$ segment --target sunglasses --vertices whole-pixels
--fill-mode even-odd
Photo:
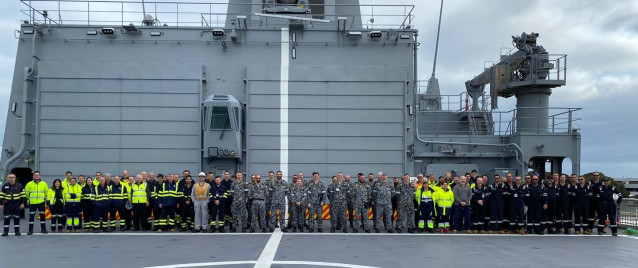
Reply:
[[[578,179],[579,181],[583,181],[585,179]]]

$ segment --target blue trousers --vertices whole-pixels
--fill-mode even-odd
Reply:
[[[454,210],[453,229],[456,230],[461,230],[459,227],[459,222],[463,217],[463,229],[465,230],[469,230],[471,229],[470,220],[470,208],[469,204],[466,204],[466,206],[456,205],[454,205]]]

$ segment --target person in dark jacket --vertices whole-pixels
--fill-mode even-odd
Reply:
[[[4,228],[2,236],[8,236],[9,224],[12,217],[14,218],[14,228],[16,237],[21,235],[19,230],[20,226],[20,211],[24,209],[26,202],[26,196],[23,185],[17,182],[15,174],[8,174],[7,181],[2,186],[0,190],[0,207],[3,211],[4,221]]]
[[[181,221],[182,219],[180,231],[183,232],[194,229],[193,221],[195,217],[194,216],[195,211],[194,210],[194,205],[192,199],[191,201],[191,196],[193,188],[193,182],[192,177],[189,173],[184,179],[184,183],[180,183],[179,187],[179,191],[181,194],[181,204],[182,208],[181,213]]]
[[[159,222],[159,228],[157,232],[161,232],[164,230],[169,230],[174,233],[175,229],[175,219],[176,207],[179,207],[179,203],[178,184],[174,181],[174,177],[169,175],[166,181],[161,185],[160,190],[158,194],[159,202],[159,207],[161,210],[161,216]]]
[[[50,209],[51,215],[51,232],[62,232],[63,226],[63,220],[65,213],[65,203],[63,195],[63,189],[62,184],[60,179],[55,179],[52,186],[49,190],[47,194],[47,203]]]
[[[82,187],[82,191],[81,204],[83,216],[84,227],[84,231],[87,232],[92,231],[95,225],[93,206],[93,202],[92,200],[95,193],[95,186],[91,177],[86,178],[86,184]]]
[[[210,223],[211,227],[211,232],[215,232],[216,228],[217,229],[224,234],[225,204],[226,198],[228,193],[225,184],[223,184],[220,176],[216,176],[214,182],[211,186],[210,191],[210,199],[212,204],[211,219]]]

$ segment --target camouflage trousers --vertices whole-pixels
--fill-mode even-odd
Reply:
[[[407,204],[399,204],[397,211],[398,213],[398,219],[397,228],[405,228],[404,223],[407,222],[407,227],[411,229],[415,229],[415,224],[414,220],[415,216],[414,206],[412,202]]]
[[[272,202],[270,208],[271,213],[269,221],[269,228],[270,228],[274,229],[276,225],[277,221],[277,211],[279,211],[279,225],[281,229],[285,228],[286,203],[284,199],[279,202]]]
[[[293,202],[291,209],[291,223],[292,227],[298,227],[303,228],[305,216],[305,208],[304,204],[301,204],[301,206],[297,206]]]
[[[354,216],[355,220],[354,224],[354,228],[357,229],[363,224],[364,231],[365,230],[369,230],[368,219],[369,206],[365,203],[358,204],[358,202],[355,206]]]
[[[265,228],[267,227],[266,223],[265,214],[266,213],[265,200],[253,200],[251,208],[252,219],[250,220],[252,221],[251,228],[254,229],[258,227]],[[259,221],[259,226],[258,223],[258,219]]]
[[[316,221],[318,228],[322,228],[323,224],[322,216],[323,212],[323,208],[321,204],[317,203],[318,204],[311,204],[311,206],[309,209],[309,219],[308,217],[309,224],[309,228],[313,230],[315,223],[315,213],[316,215]]]
[[[248,222],[248,216],[246,208],[246,204],[242,202],[234,202],[231,204],[232,218],[232,224],[236,227],[247,228]],[[240,226],[240,222],[241,220],[241,224]]]
[[[377,228],[380,228],[381,224],[381,219],[382,215],[384,217],[383,221],[384,225],[387,229],[391,229],[392,225],[391,220],[393,215],[392,205],[390,204],[375,204],[376,209],[375,218],[375,224]]]
[[[347,226],[345,216],[346,218],[346,202],[334,202],[336,203],[332,203],[330,209],[331,213],[331,217],[335,217],[334,218],[331,222],[331,227],[337,229],[343,229],[345,230]]]

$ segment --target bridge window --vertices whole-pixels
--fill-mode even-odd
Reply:
[[[210,127],[211,130],[227,130],[231,129],[231,126],[229,114],[228,107],[224,106],[213,106],[212,109],[212,113]]]

